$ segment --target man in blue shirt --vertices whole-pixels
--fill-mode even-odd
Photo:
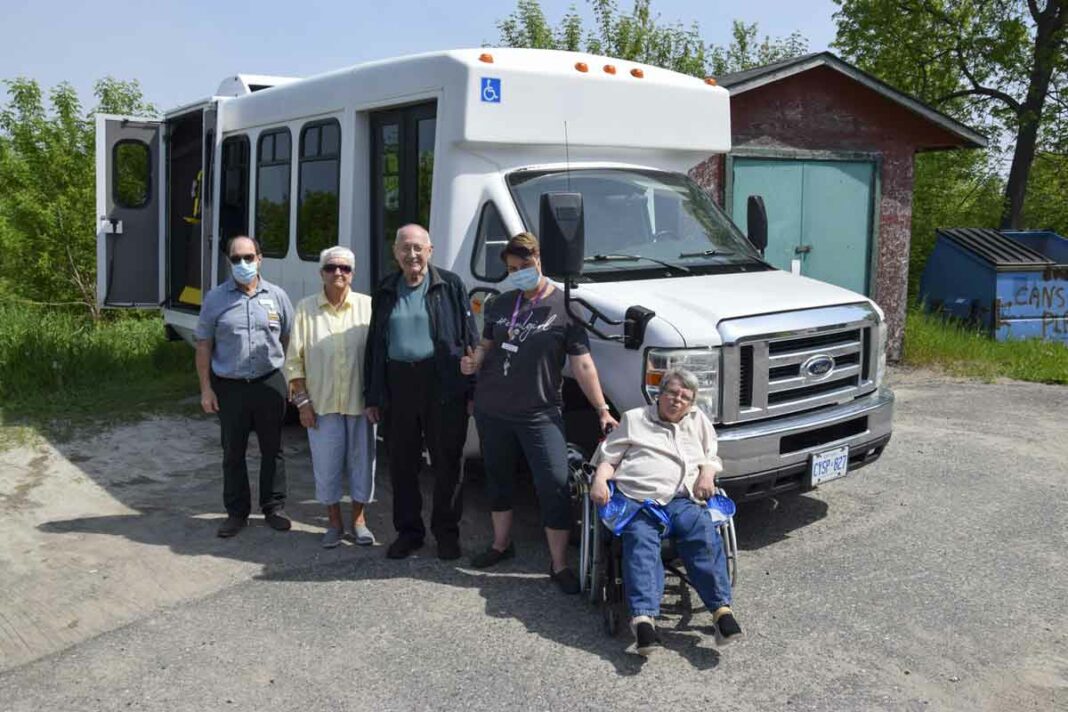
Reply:
[[[425,536],[419,480],[424,444],[429,452],[434,476],[433,503],[430,528],[436,540],[438,558],[449,560],[460,558],[459,523],[462,513],[460,466],[468,419],[468,403],[473,392],[473,379],[460,373],[460,358],[477,343],[477,330],[470,310],[466,287],[458,275],[430,264],[433,247],[427,230],[412,223],[397,230],[393,253],[401,271],[385,276],[373,294],[370,330],[365,357],[364,399],[366,415],[372,423],[384,419],[388,432],[386,441],[393,492],[393,522],[398,536],[387,549],[388,558],[404,558],[423,545]]]
[[[292,323],[293,308],[285,291],[258,275],[262,257],[259,243],[246,235],[230,239],[228,250],[232,276],[210,291],[203,302],[196,330],[196,364],[201,390],[201,405],[205,412],[219,414],[223,448],[224,502],[228,516],[216,533],[221,537],[232,537],[246,525],[251,509],[251,499],[246,460],[249,433],[255,431],[261,454],[259,503],[267,524],[277,531],[289,530],[292,524],[283,512],[286,496],[286,477],[281,445],[281,430],[287,402],[286,379],[281,369]]]

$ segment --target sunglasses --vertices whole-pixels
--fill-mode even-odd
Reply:
[[[236,265],[242,261],[248,264],[253,263],[256,259],[256,254],[246,254],[244,255],[230,255],[229,260],[231,264]]]
[[[330,273],[340,272],[343,274],[350,274],[353,268],[349,265],[339,264],[327,264],[321,269],[325,272]]]

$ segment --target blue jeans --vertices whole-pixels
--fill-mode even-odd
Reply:
[[[709,611],[731,604],[731,590],[726,557],[721,538],[704,507],[686,498],[681,497],[672,500],[664,508],[671,521],[671,536],[691,582]],[[661,559],[661,524],[653,519],[651,515],[642,511],[625,526],[621,534],[623,551],[622,564],[625,595],[631,615],[658,617],[664,588],[664,569]]]

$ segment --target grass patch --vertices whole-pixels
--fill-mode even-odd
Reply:
[[[989,381],[999,378],[1006,378],[1043,383],[1068,384],[1068,346],[1059,342],[1035,340],[998,342],[976,328],[924,312],[919,306],[912,306],[908,312],[906,324],[903,359],[906,365],[933,368],[955,376],[977,378]]]
[[[111,314],[96,323],[82,313],[28,306],[0,305],[0,421],[11,434],[11,428],[28,426],[50,436],[63,438],[82,426],[125,421],[153,411],[183,410],[182,401],[198,393],[193,350],[184,342],[167,342],[159,313]]]

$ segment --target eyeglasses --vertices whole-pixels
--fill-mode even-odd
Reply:
[[[676,399],[685,404],[692,403],[694,399],[692,395],[688,395],[677,389],[670,389],[662,391],[662,395],[670,399]]]
[[[352,266],[343,264],[327,264],[321,269],[325,272],[330,273],[340,272],[343,274],[350,274],[352,271]]]
[[[245,254],[243,255],[230,255],[229,260],[231,264],[236,265],[243,261],[248,264],[253,263],[256,259],[257,256],[254,254]]]

